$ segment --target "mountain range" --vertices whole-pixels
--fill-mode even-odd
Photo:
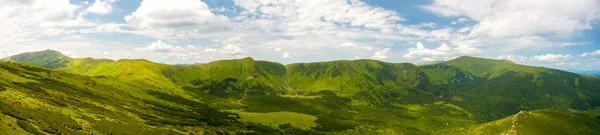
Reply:
[[[7,131],[0,134],[200,134],[600,134],[600,79],[593,77],[555,69],[522,65],[506,60],[497,60],[463,56],[456,59],[415,65],[411,63],[391,63],[373,60],[343,60],[322,62],[282,64],[274,62],[256,60],[249,58],[215,61],[203,64],[181,65],[162,64],[140,59],[126,59],[118,60],[83,58],[70,58],[52,49],[15,55],[0,60],[0,131]]]

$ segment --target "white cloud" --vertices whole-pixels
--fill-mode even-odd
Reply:
[[[429,57],[447,59],[455,57],[461,55],[465,55],[478,54],[482,52],[482,50],[475,47],[464,45],[460,45],[453,48],[449,46],[446,44],[442,44],[440,47],[433,49],[426,48],[421,42],[418,42],[415,48],[409,48],[407,49],[407,53],[402,57],[406,58],[410,58],[408,59],[419,57]]]
[[[292,55],[288,52],[283,52],[281,57],[284,58],[288,59],[288,58],[292,57],[289,55]]]
[[[355,44],[350,42],[347,42],[340,45],[342,47],[355,47],[359,46]]]
[[[537,61],[544,62],[562,62],[570,60],[573,57],[569,55],[555,54],[547,54],[545,55],[535,55],[532,59]]]
[[[211,48],[207,48],[203,51],[206,52],[216,52],[217,50],[218,49]]]
[[[421,59],[424,61],[434,61],[436,60],[430,57],[425,57]]]
[[[468,19],[464,18],[460,18],[456,21],[451,22],[451,25],[453,25],[461,23],[468,21]]]
[[[230,44],[228,44],[221,48],[221,53],[227,55],[234,56],[245,55],[247,52],[243,49],[236,45]]]
[[[375,54],[370,58],[373,59],[386,59],[388,58],[387,53],[389,52],[390,48],[383,48],[385,49],[375,52]]]
[[[360,47],[366,50],[372,50],[374,48],[366,46],[362,46]]]
[[[411,27],[422,28],[435,28],[437,25],[434,23],[430,22],[428,23],[423,23],[416,25],[411,25]]]
[[[340,47],[349,48],[361,48],[367,50],[371,50],[374,48],[367,46],[360,45],[350,42],[346,42],[344,43],[339,45]]]
[[[91,6],[86,9],[85,13],[92,13],[104,15],[110,13],[113,9],[111,3],[111,1],[95,0],[95,1]],[[114,2],[113,0],[112,2]]]
[[[559,62],[555,64],[558,66],[569,66],[573,67],[578,65],[580,63],[574,62]]]
[[[503,54],[499,56],[498,55],[497,59],[501,59],[508,60],[515,62],[523,62],[527,60],[528,58],[524,56],[520,56],[508,54]]]
[[[83,24],[83,20],[74,19],[74,14],[78,7],[75,5],[69,3],[69,0],[0,0],[0,42],[3,41],[13,42],[30,41],[35,40],[43,36],[55,36],[63,34],[66,31],[62,28],[66,27]]]
[[[213,60],[220,59],[237,58],[246,57],[248,52],[243,48],[241,43],[242,39],[234,37],[235,38],[228,38],[224,40],[217,40],[222,43],[215,45],[211,45],[211,47],[195,45],[180,46],[178,45],[171,45],[164,42],[162,40],[158,40],[150,45],[145,47],[139,47],[133,49],[139,52],[151,52],[157,55],[162,56],[163,59],[174,58],[178,60],[188,61],[191,60],[199,60],[205,58]],[[210,48],[212,47],[218,47],[216,48]]]
[[[580,55],[580,57],[596,56],[599,56],[600,54],[600,50],[595,50],[597,51],[590,52],[586,52]]]
[[[190,45],[184,47],[167,44],[160,40],[159,40],[146,47],[142,47],[136,48],[134,49],[138,51],[149,52],[154,52],[161,53],[162,56],[163,54],[163,59],[172,58],[174,58],[180,60],[197,60],[201,58],[203,58],[201,53],[197,53],[202,51],[202,48]],[[203,50],[205,51],[203,52],[215,52],[216,50],[217,49],[207,48]]]
[[[591,29],[593,23],[597,23],[600,18],[600,1],[594,0],[555,0],[550,2],[543,0],[463,0],[459,1],[435,0],[431,5],[422,6],[423,9],[437,14],[441,16],[465,16],[480,22],[473,28],[472,35],[477,35],[481,34],[493,37],[505,37],[542,34],[549,33],[555,33],[561,35],[567,35],[575,31],[580,30]]]
[[[242,19],[251,18],[257,20],[256,22],[266,26],[275,26],[275,29],[282,30],[289,35],[306,35],[315,32],[320,32],[320,30],[333,29],[338,26],[357,27],[378,30],[384,32],[391,32],[395,27],[397,21],[404,20],[395,11],[387,10],[369,5],[363,2],[356,0],[330,0],[326,1],[318,0],[299,0],[283,1],[271,0],[267,1],[255,0],[234,0],[235,4],[245,10],[237,19]]]
[[[176,48],[180,48],[178,46],[176,47],[165,43],[160,40],[157,41],[146,47],[138,48],[135,49],[138,50],[143,51],[156,52],[173,52],[180,51]]]
[[[281,51],[281,48],[274,48],[274,51],[278,52]]]
[[[197,60],[203,58],[202,55],[202,54],[195,52],[191,51],[189,52],[185,52],[173,53],[169,53],[168,56],[164,57],[165,58],[175,58],[181,60]]]
[[[137,29],[139,34],[160,38],[188,38],[197,37],[202,34],[220,31],[228,30],[232,27],[228,18],[222,15],[217,15],[211,12],[208,6],[203,2],[199,0],[172,0],[168,1],[158,0],[143,0],[138,8],[130,15],[124,17],[125,21],[131,26]]]

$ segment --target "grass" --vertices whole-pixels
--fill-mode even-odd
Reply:
[[[239,114],[240,117],[240,121],[245,122],[249,122],[261,124],[270,126],[273,128],[279,128],[282,126],[289,124],[290,127],[305,130],[311,130],[312,127],[316,127],[317,123],[314,122],[317,120],[317,117],[310,115],[303,114],[299,113],[289,112],[277,112],[261,113],[257,113],[237,111],[230,111]]]
[[[7,59],[23,62],[27,64],[9,62],[0,64],[0,130],[9,129],[8,133],[21,134],[28,131],[32,132],[64,134],[240,134],[408,134],[489,133],[500,134],[507,130],[507,123],[512,123],[511,116],[522,110],[550,109],[567,111],[571,114],[540,111],[528,111],[527,118],[519,132],[550,130],[544,127],[550,127],[571,132],[590,134],[596,131],[596,120],[588,118],[597,117],[600,93],[600,80],[557,70],[519,65],[511,62],[469,57],[461,57],[454,60],[418,66],[408,63],[389,63],[373,60],[335,61],[308,63],[283,64],[256,60],[249,58],[211,62],[206,64],[175,66],[155,63],[144,60],[108,60],[69,58],[47,51],[40,54],[33,53]],[[559,127],[555,124],[542,124],[551,122],[567,123],[566,127],[580,125],[572,130]],[[40,59],[39,56],[48,56],[49,59]]]
[[[553,135],[576,134],[599,134],[599,122],[592,119],[587,119],[584,117],[574,116],[559,112],[548,110],[537,110],[535,111],[522,111],[514,115],[498,120],[465,128],[455,129],[451,131],[445,131],[443,132],[454,134],[471,134],[475,135],[492,134],[517,134],[540,135]]]
[[[398,107],[399,107],[415,112],[419,111],[423,109],[424,109],[424,107],[418,104],[391,104]]]

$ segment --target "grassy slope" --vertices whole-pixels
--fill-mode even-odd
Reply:
[[[59,52],[58,51],[50,50],[44,50],[44,51],[25,53],[20,54],[1,59],[0,62],[11,62],[9,61],[25,63],[50,68],[58,68],[65,67],[67,63],[71,62],[72,58],[65,56]]]
[[[518,135],[554,135],[577,134],[600,134],[600,121],[584,117],[576,116],[549,110],[537,110],[533,111],[522,111],[514,115],[494,121],[463,128],[442,131],[443,134],[451,134],[462,135],[466,134],[475,135],[503,134]]]
[[[250,132],[271,134],[284,132],[289,133],[308,134],[312,132],[329,133],[344,132],[373,132],[386,131],[395,133],[418,134],[428,134],[437,130],[470,125],[473,121],[463,119],[431,115],[424,111],[408,111],[399,107],[380,108],[376,107],[351,107],[349,99],[335,96],[331,93],[323,93],[315,98],[284,97],[273,95],[248,95],[245,99],[235,100],[218,97],[202,92],[171,93],[168,89],[154,88],[141,85],[143,83],[125,82],[116,77],[106,76],[91,77],[73,74],[27,65],[15,63],[0,63],[0,73],[3,77],[0,81],[0,116],[4,122],[0,123],[0,129],[8,128],[10,132],[81,134],[93,133],[98,134],[133,134],[132,130],[126,129],[144,129],[134,132],[148,134],[169,133],[174,134],[198,132],[211,134],[221,132]],[[437,123],[450,123],[450,125],[436,124]],[[276,121],[269,121],[264,118],[272,119]],[[65,123],[58,126],[54,123]]]
[[[57,70],[100,78],[111,78],[108,84],[129,91],[128,86],[139,92],[132,94],[151,100],[165,100],[158,97],[174,100],[165,104],[179,105],[189,100],[204,103],[219,110],[239,110],[241,115],[263,116],[259,113],[282,112],[298,113],[317,117],[315,130],[322,132],[335,132],[353,133],[357,132],[427,134],[438,130],[469,125],[473,123],[470,119],[481,121],[488,121],[508,116],[522,110],[532,110],[546,108],[561,110],[573,109],[591,114],[597,114],[600,80],[552,69],[525,66],[506,61],[465,57],[461,57],[454,60],[421,66],[405,63],[397,64],[371,60],[337,61],[310,63],[299,63],[286,65],[264,61],[256,61],[250,58],[219,61],[203,64],[180,66],[165,65],[142,60],[119,60],[71,59]],[[266,130],[278,125],[267,124]],[[294,128],[283,131],[303,131]],[[306,127],[292,124],[291,127]]]
[[[485,59],[470,57],[461,57],[453,60],[433,65],[422,66],[423,71],[427,73],[429,78],[433,85],[428,88],[438,95],[449,98],[460,97],[462,101],[450,100],[448,101],[462,107],[474,113],[478,120],[487,121],[504,117],[508,115],[516,113],[522,110],[551,109],[565,111],[568,109],[587,110],[591,110],[600,105],[600,100],[596,97],[600,97],[600,80],[592,77],[583,76],[568,72],[552,69],[540,67],[534,67],[516,64],[510,61]]]
[[[0,63],[0,117],[0,129],[6,129],[4,133],[22,133],[27,132],[36,134],[40,133],[81,134],[173,134],[204,133],[209,134],[238,132],[239,133],[264,133],[269,134],[286,132],[291,133],[305,133],[314,132],[292,128],[288,131],[283,131],[264,125],[258,125],[254,123],[246,123],[235,113],[226,112],[222,110],[242,109],[242,104],[230,100],[220,99],[211,95],[196,95],[192,98],[184,98],[192,96],[185,93],[173,93],[168,89],[145,86],[143,82],[124,82],[117,77],[103,76],[92,77],[73,74],[17,63]]]

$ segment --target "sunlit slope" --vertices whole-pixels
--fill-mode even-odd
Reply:
[[[309,63],[298,63],[286,65],[288,73],[284,81],[290,85],[291,91],[298,92],[308,92],[324,90],[330,90],[341,96],[345,96],[363,100],[373,103],[379,103],[386,102],[381,100],[400,98],[409,92],[407,91],[418,85],[420,76],[422,75],[417,66],[409,63],[389,63],[372,60],[357,60],[351,61],[341,60],[336,61]]]
[[[160,64],[144,60],[111,60],[70,58],[59,55],[52,55],[56,58],[48,58],[59,62],[49,65],[62,65],[54,69],[82,75],[112,77],[138,87],[157,89],[163,89],[178,95],[184,95],[188,93],[207,93],[221,97],[238,99],[250,95],[274,95],[303,96],[316,95],[325,91],[331,91],[337,96],[349,98],[352,105],[374,105],[383,106],[395,103],[408,104],[431,104],[441,101],[460,107],[471,113],[470,117],[479,121],[488,121],[501,118],[516,113],[521,110],[552,109],[557,110],[575,109],[582,111],[588,111],[600,105],[600,83],[599,79],[553,69],[520,65],[510,61],[487,59],[464,56],[448,61],[434,63],[418,66],[408,63],[390,63],[372,60],[334,61],[307,63],[297,63],[285,65],[279,63],[264,61],[259,61],[249,58],[216,61],[205,64],[200,64],[180,66]],[[52,51],[30,52],[27,56],[40,56]],[[17,60],[39,61],[39,57],[28,57]],[[44,66],[49,63],[30,62],[35,65]]]
[[[513,114],[521,110],[551,109],[560,110],[566,110],[570,108],[580,110],[584,110],[593,109],[600,105],[600,81],[599,79],[559,70],[521,65],[505,60],[495,60],[470,57],[461,57],[450,61],[420,67],[427,75],[432,84],[428,89],[440,97],[447,97],[450,101],[471,111],[477,113],[478,119],[489,120],[503,117],[510,114]]]
[[[237,115],[220,111],[203,102],[183,97],[190,97],[183,95],[172,95],[165,89],[159,89],[130,84],[113,77],[89,77],[27,65],[15,63],[0,63],[0,116],[1,120],[0,125],[1,134],[22,134],[26,133],[39,134],[144,134],[185,134],[194,132],[198,133],[237,132],[253,132],[262,128],[237,122]],[[266,127],[263,132],[276,131]],[[230,104],[225,101],[221,104]],[[253,129],[246,129],[253,126]]]
[[[333,133],[346,134],[350,133],[359,134],[367,133],[374,134],[386,133],[395,134],[430,134],[437,130],[459,127],[472,124],[471,120],[446,116],[436,116],[428,113],[429,108],[438,108],[444,105],[437,105],[425,106],[420,109],[409,109],[401,107],[381,107],[352,106],[349,98],[337,97],[332,92],[326,91],[312,96],[284,96],[257,94],[245,96],[245,98],[237,100],[215,96],[208,92],[175,93],[168,89],[148,87],[129,82],[124,82],[119,78],[111,76],[85,76],[18,63],[0,63],[0,119],[0,128],[4,133],[11,134],[37,133],[64,134],[180,134],[196,133],[215,134],[219,133],[262,134],[314,134]]]
[[[534,111],[523,111],[508,117],[501,119],[460,129],[448,130],[441,132],[441,134],[450,134],[463,135],[467,134],[472,135],[489,135],[493,134],[512,135],[563,135],[572,134],[585,135],[600,134],[600,121],[585,117],[577,116],[549,110],[536,110]]]
[[[43,51],[24,53],[8,57],[1,59],[0,62],[10,62],[8,61],[25,63],[50,68],[59,68],[67,66],[65,65],[71,62],[72,58],[66,56],[57,51],[51,50],[45,50]]]
[[[171,66],[165,75],[172,79],[172,81],[183,86],[186,89],[192,91],[205,91],[212,94],[224,97],[229,96],[238,97],[242,95],[271,94],[281,94],[286,93],[280,85],[281,79],[286,73],[285,69],[282,64],[263,61],[256,61],[251,58],[243,58],[245,59],[240,59],[216,61],[205,64],[200,64],[188,66]]]

